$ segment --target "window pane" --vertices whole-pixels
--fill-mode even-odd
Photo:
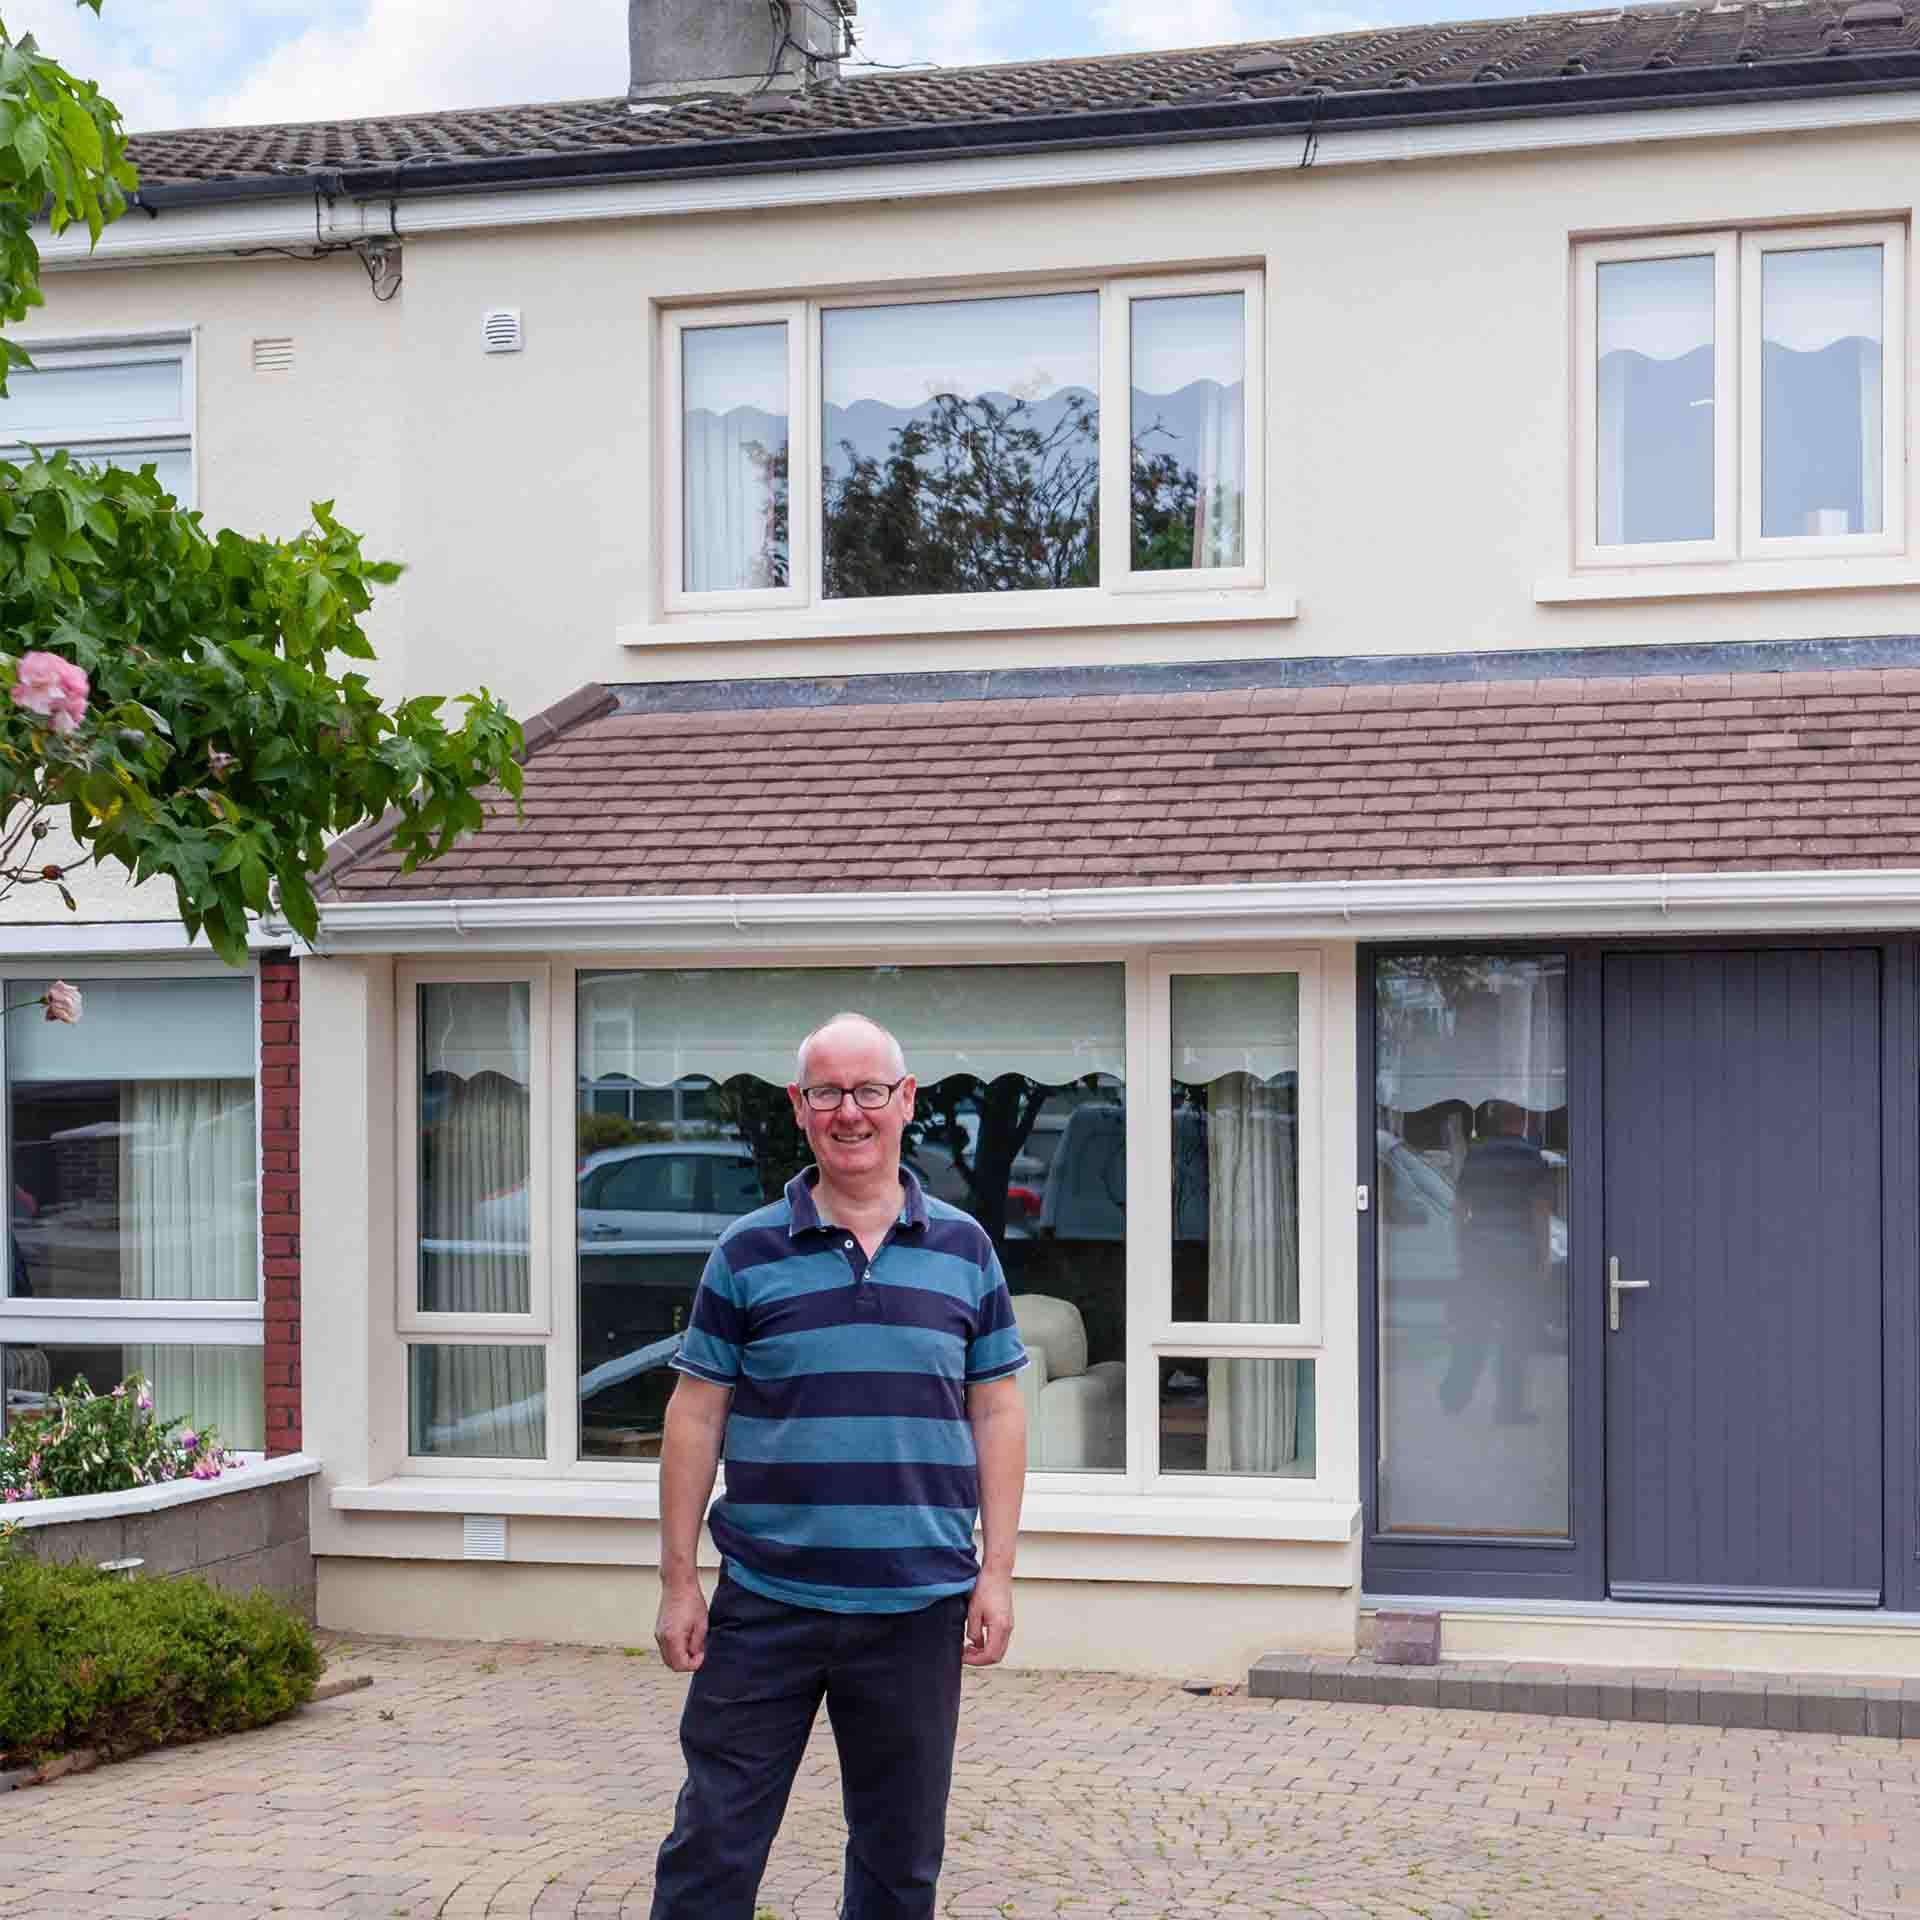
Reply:
[[[1091,293],[829,310],[823,314],[824,589],[828,598],[966,593],[1097,585],[1099,299]]]
[[[1378,1435],[1380,1524],[1393,1531],[1564,1538],[1569,1526],[1568,1221],[1565,959],[1438,954],[1380,959],[1376,979],[1378,1199],[1375,1207],[1381,1370]]]
[[[657,970],[582,975],[579,986],[579,1253],[582,1456],[655,1458],[676,1353],[711,1244],[732,1221],[778,1197],[808,1159],[786,1097],[798,1041],[838,1010],[855,1006],[895,1031],[922,1086],[903,1158],[930,1195],[974,1216],[993,1238],[1034,1363],[1020,1378],[1029,1399],[1030,1459],[1037,1468],[1116,1472],[1125,1466],[1125,1224],[1124,971],[1118,967]],[[633,1089],[629,1112],[606,1112],[599,1096],[614,1084]]]
[[[82,981],[86,1015],[76,1027],[47,1022],[33,1008],[47,982],[8,982],[8,1091],[12,1186],[8,1289],[16,1298],[250,1301],[258,1299],[254,983],[241,980]]]
[[[95,427],[135,428],[149,424],[176,425],[184,420],[184,366],[179,355],[122,364],[62,367],[51,354],[43,367],[9,375],[7,396],[0,398],[0,441],[31,436],[44,429],[72,432]]]
[[[418,1306],[421,1312],[526,1313],[531,1305],[529,1245],[530,985],[524,981],[421,986],[419,990],[420,1093],[419,1097]]]
[[[1762,536],[1822,536],[1877,532],[1884,527],[1883,250],[1880,246],[1770,251],[1762,255]]]
[[[1240,567],[1246,560],[1245,500],[1247,467],[1245,388],[1245,296],[1238,293],[1139,299],[1131,303],[1131,358],[1132,567],[1137,571]]]
[[[263,1351],[259,1346],[105,1345],[26,1344],[16,1328],[16,1342],[0,1350],[6,1418],[36,1414],[51,1391],[84,1385],[103,1394],[138,1372],[149,1381],[160,1418],[183,1416],[196,1431],[212,1427],[226,1447],[255,1452],[264,1449]]]
[[[691,593],[783,587],[789,582],[789,355],[786,323],[688,329],[682,335],[685,587]]]
[[[1242,1359],[1182,1357],[1159,1361],[1160,1471],[1169,1474],[1260,1474],[1310,1478],[1316,1473],[1315,1362],[1302,1359]]]
[[[1714,532],[1714,258],[1705,256],[1605,263],[1597,269],[1597,544],[1616,545],[1711,539]]]
[[[1170,983],[1173,1098],[1172,1316],[1176,1321],[1297,1324],[1300,1314],[1297,1106],[1299,1046],[1298,977],[1294,974],[1174,976]]]
[[[408,1348],[409,1450],[413,1457],[544,1458],[546,1453],[545,1348],[533,1345],[415,1345]]]

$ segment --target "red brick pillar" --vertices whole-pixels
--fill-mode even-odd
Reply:
[[[261,1200],[265,1285],[265,1354],[266,1449],[270,1456],[298,1452],[302,1444],[300,1330],[299,964],[289,956],[263,956],[260,963],[261,1025],[260,1077],[262,1157]]]

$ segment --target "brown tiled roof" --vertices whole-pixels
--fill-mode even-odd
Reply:
[[[1104,116],[1154,114],[1172,131],[1200,132],[1237,104],[1257,126],[1261,107],[1318,98],[1335,115],[1348,96],[1375,96],[1378,111],[1413,115],[1447,95],[1450,113],[1512,112],[1539,83],[1594,96],[1590,104],[1641,104],[1646,89],[1608,86],[1609,77],[1717,77],[1715,87],[1764,83],[1768,70],[1799,62],[1794,86],[1860,85],[1898,76],[1896,56],[1920,51],[1920,7],[1904,13],[1898,0],[1751,0],[1746,4],[1704,6],[1664,4],[1402,27],[1188,50],[904,72],[857,72],[803,92],[689,97],[663,112],[631,112],[625,98],[316,123],[144,133],[133,141],[133,158],[149,188],[247,180],[283,192],[289,179],[451,162],[629,155],[637,165],[722,165],[774,140],[829,159],[864,135],[1005,126],[1011,139],[1105,138]]]
[[[1897,668],[942,701],[713,712],[623,711],[588,702],[526,760],[526,820],[496,800],[487,829],[435,865],[406,876],[383,846],[364,846],[328,884],[340,900],[1118,886],[1393,877],[1920,866],[1920,668]]]

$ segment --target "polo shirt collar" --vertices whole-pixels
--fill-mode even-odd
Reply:
[[[819,1214],[813,1194],[820,1178],[817,1166],[808,1166],[786,1185],[785,1194],[790,1210],[789,1237],[796,1237],[805,1232],[821,1230],[825,1225]],[[913,1174],[904,1166],[899,1170],[903,1193],[898,1225],[908,1228],[925,1228],[929,1218],[924,1190]]]

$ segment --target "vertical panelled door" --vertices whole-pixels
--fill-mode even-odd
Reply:
[[[1604,958],[1604,1270],[1609,1282],[1606,1342],[1607,1587],[1616,1599],[1871,1607],[1880,1602],[1882,1576],[1881,1113],[1880,954],[1872,949],[1618,953]]]

